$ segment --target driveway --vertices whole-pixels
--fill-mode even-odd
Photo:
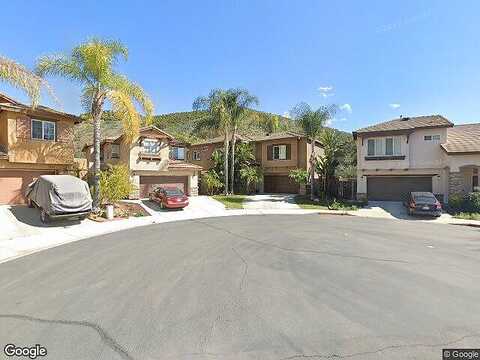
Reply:
[[[442,223],[448,223],[452,222],[452,216],[446,213],[442,214],[439,218],[430,217],[414,216],[410,216],[407,212],[406,208],[402,202],[390,201],[369,201],[367,206],[358,210],[358,215],[361,216],[381,218],[395,219],[412,220],[422,220],[431,222]]]
[[[251,195],[247,197],[243,204],[245,209],[269,210],[272,209],[301,209],[295,202],[295,194],[259,194],[257,195]]]
[[[280,216],[254,216],[214,218],[147,226],[76,242],[5,263],[0,265],[0,348],[9,342],[20,346],[40,344],[48,349],[48,359],[200,359],[260,359],[264,360],[341,358],[364,359],[440,359],[442,348],[476,348],[480,342],[480,314],[477,310],[480,297],[480,230],[444,224],[440,233],[437,225],[429,223],[330,215]]]

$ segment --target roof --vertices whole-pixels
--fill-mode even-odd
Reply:
[[[206,145],[210,144],[223,143],[224,141],[224,136],[219,136],[217,137],[199,141],[192,144],[192,146],[199,145]],[[252,140],[248,137],[238,134],[235,135],[236,140],[244,141],[248,141]]]
[[[45,106],[38,105],[34,108],[28,105],[23,104],[9,97],[2,93],[0,93],[0,111],[2,110],[26,113],[30,114],[34,116],[43,116],[47,117],[51,116],[64,117],[74,121],[78,123],[84,120],[75,115],[55,110]]]
[[[413,131],[414,129],[425,128],[450,127],[454,125],[447,119],[440,115],[427,115],[429,116],[406,117],[402,117],[359,129],[353,132],[354,137],[361,134],[368,133],[395,132],[404,132]]]
[[[200,166],[182,161],[178,160],[169,160],[168,167],[170,169],[186,169],[201,170],[204,169]]]
[[[291,138],[302,138],[306,135],[288,131],[284,132],[280,132],[268,134],[256,137],[251,140],[254,141],[259,142],[264,141],[275,140]],[[316,142],[320,145],[321,145],[320,141],[316,139]]]
[[[480,153],[480,123],[457,125],[447,130],[447,142],[440,146],[449,154]]]

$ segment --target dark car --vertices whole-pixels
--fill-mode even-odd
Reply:
[[[51,219],[64,218],[78,218],[83,219],[87,217],[92,210],[92,200],[88,184],[84,181],[76,177],[68,175],[42,175],[28,186],[26,193],[27,202],[30,207],[36,207],[40,209],[40,220],[45,223]]]
[[[159,204],[161,208],[176,209],[180,209],[188,206],[189,202],[188,198],[179,188],[175,187],[159,187],[154,190],[149,196],[150,200],[155,202]]]
[[[408,201],[406,204],[409,215],[423,215],[439,217],[442,213],[442,206],[433,193],[429,192],[410,192]]]

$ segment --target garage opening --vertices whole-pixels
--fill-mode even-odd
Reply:
[[[41,175],[46,175],[55,174],[51,171],[33,171],[29,170],[25,171],[21,170],[0,170],[0,205],[6,205],[25,204],[26,200],[24,195],[28,185]]]
[[[264,175],[264,193],[292,193],[297,194],[299,191],[299,185],[292,179],[287,175]]]
[[[367,192],[368,200],[381,201],[404,201],[407,199],[409,192],[419,191],[422,192],[432,192],[432,176],[369,176],[367,179]]]
[[[185,194],[189,195],[188,190],[188,176],[140,176],[140,198],[148,198],[150,193],[157,187],[166,186],[172,187],[173,186],[177,187],[182,190]]]

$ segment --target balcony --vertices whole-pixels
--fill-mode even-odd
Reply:
[[[162,159],[161,154],[158,152],[159,153],[141,152],[138,155],[139,159],[144,160],[154,160],[158,161]]]

